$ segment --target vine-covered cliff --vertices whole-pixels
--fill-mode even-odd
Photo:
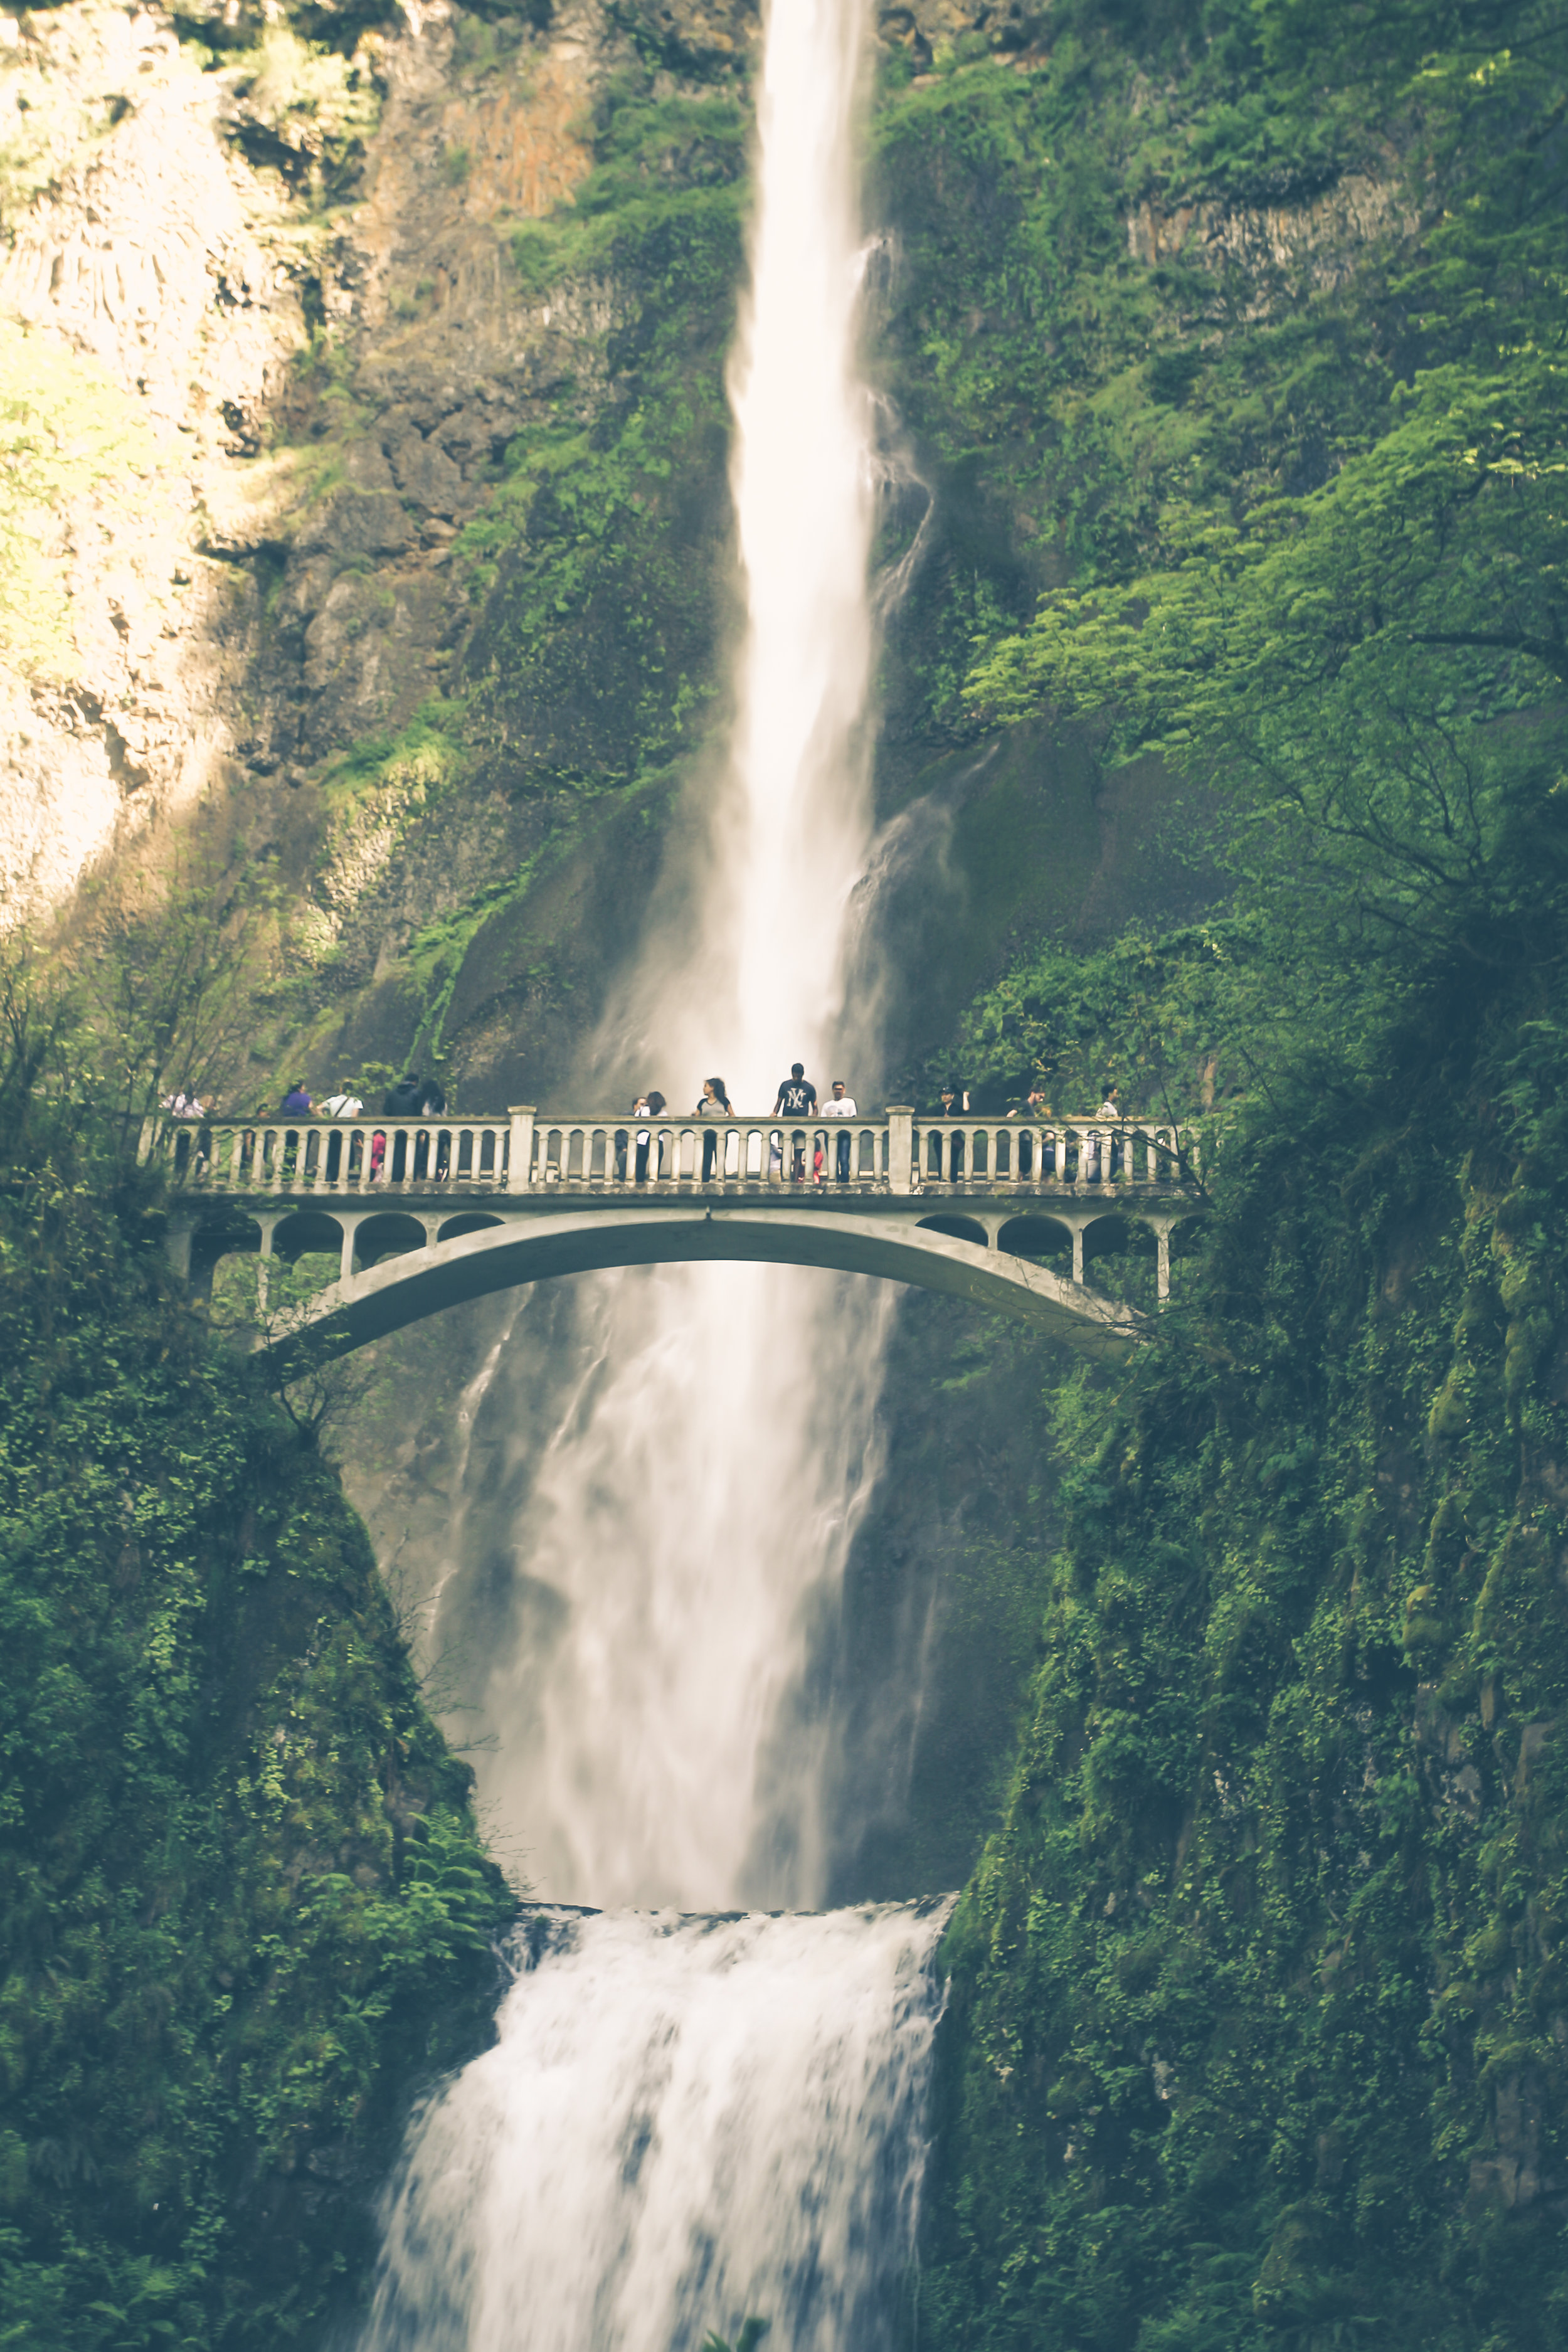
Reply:
[[[477,1837],[468,1767],[449,1754],[426,1709],[370,1547],[313,1440],[182,1305],[164,1269],[156,1191],[131,1167],[109,1120],[80,1110],[102,1044],[63,1033],[9,969],[0,990],[0,2310],[17,2347],[86,2347],[309,2343],[360,2285],[374,2242],[374,2209],[414,2092],[485,2041],[498,1979],[492,1944],[516,1903]]]
[[[963,1045],[974,1074],[1077,1099],[1111,1076],[1142,1105],[1214,1106],[1222,1134],[1206,1220],[1155,1342],[1118,1381],[1048,1377],[1056,1487],[1044,1542],[1038,1661],[1009,1800],[951,1931],[955,1988],[921,2336],[944,2345],[1548,2347],[1560,2339],[1566,2171],[1560,1725],[1568,1635],[1561,1158],[1564,872],[1561,476],[1568,422],[1555,356],[1566,52],[1544,12],[1275,7],[1134,29],[1084,10],[1022,89],[986,68],[915,99],[887,122],[889,208],[906,221],[920,345],[900,358],[900,396],[967,471],[979,540],[958,596],[935,580],[911,696],[942,681],[954,730],[1076,719],[1129,793],[1169,775],[1184,853],[1207,869],[1199,920],[1143,919],[1088,954],[1059,935],[1018,957],[972,1006]]]

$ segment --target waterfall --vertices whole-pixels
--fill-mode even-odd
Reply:
[[[893,2341],[899,2287],[912,2257],[942,1910],[906,1905],[806,1916],[826,1882],[821,1798],[832,1726],[806,1672],[877,1468],[874,1418],[889,1300],[879,1287],[797,1269],[720,1265],[605,1275],[521,1318],[531,1361],[557,1366],[547,1441],[530,1462],[512,1559],[510,1622],[484,1694],[496,1751],[479,1759],[481,1801],[516,1843],[541,1904],[519,1935],[497,2044],[432,2102],[393,2190],[368,2352],[696,2352],[704,2333],[765,2318],[782,2352],[871,2352]],[[686,1108],[714,1072],[745,1109],[767,1109],[792,1061],[864,1087],[871,1011],[845,1000],[849,908],[870,842],[867,711],[874,635],[868,583],[879,420],[857,367],[861,256],[856,142],[867,58],[867,0],[771,0],[764,28],[750,278],[731,373],[734,498],[746,615],[728,757],[692,813],[702,852],[678,883],[599,1041],[599,1059]]]
[[[483,1707],[498,1747],[479,1760],[482,1801],[522,1839],[531,1882],[545,1899],[604,1905],[807,1905],[820,1900],[827,1864],[818,1800],[830,1727],[802,1692],[816,1625],[834,1608],[849,1541],[876,1471],[873,1415],[889,1298],[877,1287],[805,1270],[729,1265],[626,1272],[580,1286],[574,1304],[575,1365],[528,1491],[514,1637],[501,1644]],[[758,101],[758,201],[730,387],[735,425],[731,474],[747,625],[736,657],[733,734],[717,782],[703,781],[687,828],[702,847],[604,1025],[598,1059],[687,1108],[716,1072],[742,1108],[765,1110],[797,1058],[824,1093],[869,1048],[869,1007],[844,1003],[847,919],[871,835],[866,710],[874,643],[868,580],[881,424],[858,365],[864,255],[856,145],[867,63],[866,0],[794,0],[768,11]]]
[[[879,2352],[895,2340],[924,2155],[923,2099],[938,2005],[929,1958],[939,1916],[878,1908],[814,1916],[684,1919],[672,1915],[540,1915],[519,1940],[517,1977],[501,2012],[500,2041],[431,2111],[389,2205],[385,2252],[367,2352],[697,2352],[710,2327],[733,2340],[747,2315],[765,2318],[782,2352]]]

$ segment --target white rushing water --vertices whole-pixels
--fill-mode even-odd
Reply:
[[[928,1966],[938,1918],[880,1907],[824,1916],[699,1919],[648,1914],[541,1917],[500,2017],[500,2043],[468,2068],[430,2115],[390,2203],[384,2263],[365,2352],[698,2352],[710,2328],[733,2343],[746,2317],[766,2318],[778,2352],[879,2352],[893,2342],[910,2263],[924,2143],[922,2111],[939,1999]]]
[[[874,1416],[889,1298],[879,1287],[795,1269],[720,1265],[629,1272],[581,1284],[558,1325],[531,1307],[518,1335],[566,1329],[546,1444],[516,1530],[510,1624],[484,1694],[497,1749],[479,1762],[481,1795],[544,1902],[643,1907],[531,1914],[494,2046],[426,2112],[391,2195],[369,2352],[697,2352],[710,2328],[733,2340],[748,2315],[766,2319],[781,2352],[875,2352],[892,2344],[913,2250],[930,2054],[941,1995],[931,1969],[942,1916],[929,1906],[697,1917],[693,1912],[820,1902],[828,1853],[820,1805],[831,1717],[809,1691],[808,1661],[877,1470]],[[729,755],[690,826],[703,843],[600,1041],[602,1055],[684,1108],[716,1071],[742,1108],[764,1110],[796,1058],[824,1092],[869,1045],[867,1009],[844,1004],[848,911],[869,844],[866,708],[874,638],[868,581],[877,467],[874,413],[857,368],[861,255],[856,139],[866,55],[866,0],[773,0],[765,25],[751,279],[732,366],[733,485],[747,615]]]
[[[873,1415],[889,1298],[876,1286],[804,1270],[722,1265],[626,1273],[579,1286],[579,1365],[534,1477],[521,1546],[531,1604],[494,1669],[483,1708],[499,1745],[479,1766],[485,1805],[523,1839],[531,1884],[548,1900],[700,1907],[820,1902],[827,1862],[817,1803],[828,1727],[799,1697],[815,1622],[834,1607],[850,1538],[876,1473]],[[742,1109],[765,1110],[797,1058],[824,1094],[837,1075],[855,1095],[868,1030],[863,1008],[843,1003],[847,916],[870,840],[866,712],[873,640],[868,578],[878,471],[877,415],[858,364],[863,257],[857,147],[866,64],[865,0],[794,0],[769,10],[758,104],[758,205],[730,388],[735,424],[732,480],[747,622],[735,668],[736,713],[728,757],[694,800],[687,830],[702,845],[600,1039],[601,1056],[686,1109],[715,1072]]]

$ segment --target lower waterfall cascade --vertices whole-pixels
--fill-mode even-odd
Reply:
[[[883,1906],[816,1916],[533,1913],[515,1941],[516,1978],[499,2015],[500,2041],[428,2109],[390,2200],[380,2284],[363,2352],[670,2352],[759,2317],[792,2352],[879,2352],[892,2344],[914,2254],[930,2055],[942,1998],[931,1964],[947,1906]]]

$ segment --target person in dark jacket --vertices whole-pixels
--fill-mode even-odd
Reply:
[[[418,1117],[422,1092],[422,1079],[417,1073],[410,1073],[387,1090],[384,1097],[383,1116],[389,1119],[410,1120]],[[387,1139],[385,1169],[386,1181],[397,1183],[405,1181],[409,1171],[409,1162],[405,1139],[400,1136]]]

